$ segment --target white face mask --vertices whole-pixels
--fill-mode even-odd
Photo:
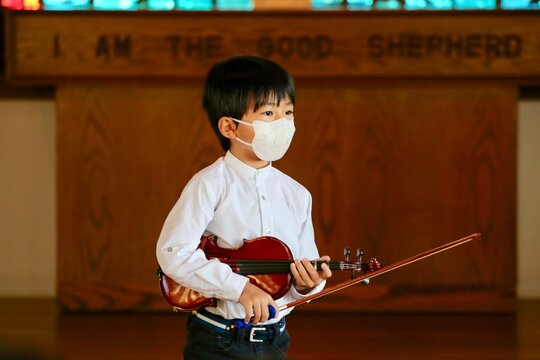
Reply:
[[[288,149],[293,137],[295,131],[294,120],[290,119],[284,117],[273,121],[266,121],[256,120],[251,123],[232,118],[231,119],[241,124],[252,126],[254,130],[254,137],[251,144],[248,143],[237,137],[235,139],[244,144],[252,147],[255,154],[261,159],[267,161],[274,161],[280,159]]]

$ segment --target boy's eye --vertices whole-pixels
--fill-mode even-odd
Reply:
[[[292,110],[288,110],[287,112],[286,110],[286,115],[289,115],[287,116],[292,115],[294,114],[294,111]]]
[[[272,116],[273,114],[273,112],[271,111],[265,111],[264,110],[263,115],[268,116]]]

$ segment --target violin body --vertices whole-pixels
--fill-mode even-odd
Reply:
[[[287,293],[292,285],[293,278],[288,269],[289,263],[293,260],[292,253],[285,243],[273,237],[261,237],[251,240],[244,240],[243,246],[237,249],[229,249],[218,247],[215,236],[211,235],[202,238],[199,247],[206,255],[207,259],[216,259],[231,266],[234,272],[247,276],[250,282],[267,292],[274,299],[278,299]],[[207,298],[195,291],[185,287],[177,283],[158,269],[158,274],[161,292],[165,299],[177,311],[191,311],[210,306],[216,306],[216,300]],[[255,265],[248,265],[254,263],[258,264],[272,260],[288,260],[278,269],[274,268],[265,270],[253,270]],[[246,266],[245,259],[249,259]]]

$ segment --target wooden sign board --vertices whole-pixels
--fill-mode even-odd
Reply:
[[[535,12],[453,13],[405,13],[324,12],[295,11],[291,12],[258,12],[246,13],[230,12],[188,13],[184,12],[60,13],[41,12],[35,13],[16,12],[8,13],[8,75],[13,80],[42,80],[54,82],[70,79],[129,78],[147,78],[168,79],[203,77],[213,62],[235,54],[255,54],[273,59],[287,68],[295,77],[424,78],[472,77],[513,78],[536,82],[540,77],[540,14]]]

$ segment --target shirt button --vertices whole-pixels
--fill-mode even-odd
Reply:
[[[265,230],[266,234],[270,234],[271,233],[271,229],[269,228],[268,228]]]
[[[173,248],[172,250],[172,247],[168,247],[167,250],[168,252],[172,252]]]
[[[262,200],[266,200],[266,198],[263,194],[262,199]]]

